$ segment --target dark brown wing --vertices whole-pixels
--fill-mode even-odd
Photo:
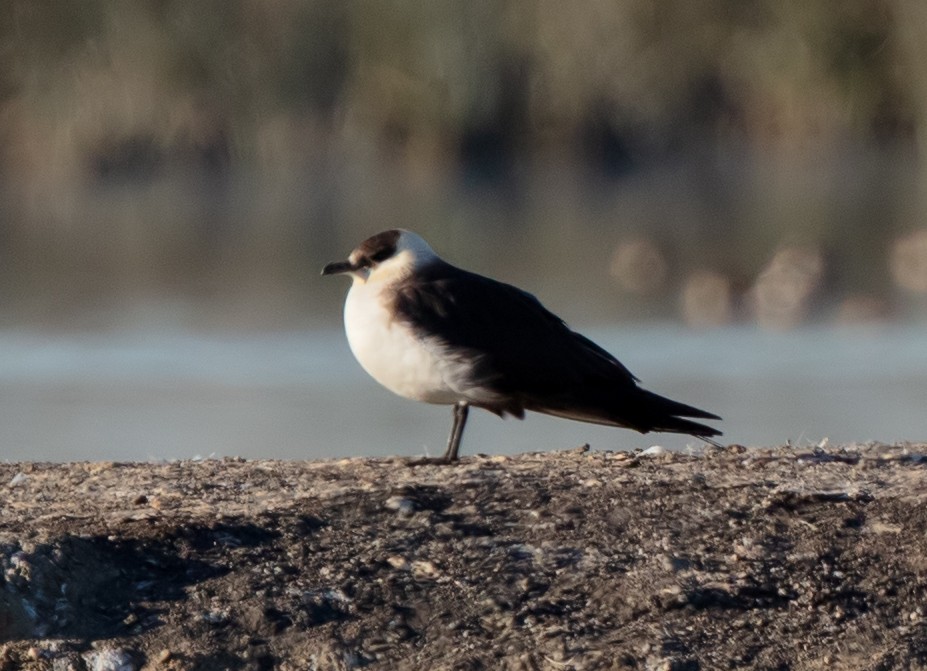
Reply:
[[[455,268],[442,262],[435,262],[397,289],[395,308],[400,320],[425,330],[440,342],[447,352],[476,361],[473,373],[475,382],[511,399],[511,406],[504,409],[519,415],[522,408],[587,421],[628,427],[643,431],[658,430],[707,435],[719,435],[715,429],[682,419],[678,416],[717,419],[715,415],[653,394],[640,388],[635,377],[612,355],[585,337],[573,331],[559,318],[548,310],[533,296],[513,286]]]
[[[562,320],[542,306],[535,297],[513,286],[437,262],[397,289],[395,309],[401,320],[424,329],[442,342],[449,351],[459,350],[479,360],[478,376],[498,392],[526,396],[545,396],[557,393],[581,383],[591,375],[603,376],[618,385],[634,385],[635,378],[617,359],[590,340],[570,330]]]

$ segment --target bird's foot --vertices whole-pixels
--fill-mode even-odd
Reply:
[[[445,456],[440,457],[421,457],[411,458],[405,461],[407,466],[412,467],[427,465],[456,465],[460,463],[459,459],[450,459]]]

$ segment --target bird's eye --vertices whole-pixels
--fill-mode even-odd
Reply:
[[[390,249],[381,249],[369,257],[372,262],[378,263],[383,261],[390,257],[392,253]]]

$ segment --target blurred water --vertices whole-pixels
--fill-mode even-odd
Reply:
[[[182,331],[130,331],[73,335],[11,330],[0,332],[0,448],[6,460],[143,460],[215,455],[292,459],[368,455],[442,454],[451,410],[398,399],[369,379],[354,361],[340,330],[218,336]],[[927,440],[927,346],[923,325],[911,324],[852,329],[808,329],[779,334],[743,327],[697,333],[672,326],[580,329],[618,356],[652,390],[721,414],[725,440],[754,445],[815,442]],[[533,415],[522,422],[473,411],[464,441],[464,452],[504,453],[571,448],[586,442],[598,449],[630,449],[659,444],[678,450],[699,442],[687,437],[635,433]]]

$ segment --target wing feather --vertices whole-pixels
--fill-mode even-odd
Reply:
[[[716,415],[654,394],[638,386],[636,377],[610,353],[570,328],[558,317],[546,309],[534,296],[513,286],[450,266],[438,259],[396,288],[394,308],[397,318],[428,333],[429,343],[438,342],[448,355],[463,358],[472,364],[469,384],[486,388],[504,401],[481,406],[500,414],[507,412],[520,417],[529,410],[590,422],[631,428],[644,433],[654,430],[705,436],[721,435],[718,430],[683,418],[719,419]]]
[[[582,390],[606,386],[612,396],[622,389],[636,389],[636,378],[613,356],[587,338],[573,331],[558,317],[545,308],[534,296],[516,287],[450,266],[442,262],[437,262],[397,287],[395,309],[399,319],[426,330],[450,351],[465,353],[477,362],[474,375],[496,392],[519,398],[527,408],[560,399],[573,402],[585,395]]]

